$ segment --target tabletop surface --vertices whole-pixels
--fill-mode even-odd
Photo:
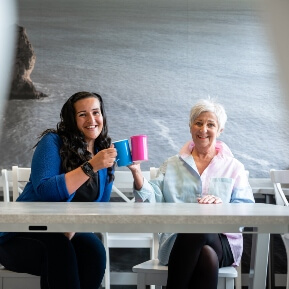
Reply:
[[[97,225],[100,228],[109,231],[115,231],[118,227],[130,232],[135,231],[144,231],[150,229],[151,232],[160,231],[160,228],[171,230],[177,228],[181,231],[192,230],[185,227],[194,225],[196,230],[200,227],[212,226],[216,227],[216,231],[225,226],[233,232],[237,230],[236,228],[241,226],[252,227],[266,227],[265,231],[275,233],[288,232],[289,218],[289,208],[287,207],[265,204],[253,204],[237,203],[210,205],[206,204],[178,203],[97,203],[91,202],[87,203],[45,202],[12,202],[8,203],[0,203],[0,230],[4,230],[15,231],[14,225],[18,226],[23,225],[59,225],[66,226],[72,229],[73,226],[87,226],[86,231]]]

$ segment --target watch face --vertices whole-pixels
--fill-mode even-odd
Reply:
[[[92,165],[88,162],[86,162],[86,164],[89,169],[89,170],[93,171],[93,169]]]
[[[89,164],[91,163],[86,162],[81,166],[84,172],[91,177],[94,175],[93,167]]]
[[[91,171],[91,169],[88,163],[85,163],[84,166],[85,169],[89,171],[90,169]]]

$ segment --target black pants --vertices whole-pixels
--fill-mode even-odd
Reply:
[[[218,271],[220,266],[228,266],[233,264],[233,256],[226,236],[219,234],[178,234],[173,247],[169,258],[168,269],[167,289],[190,289],[194,288],[199,289],[216,289],[218,282]]]
[[[20,233],[5,243],[0,245],[0,263],[6,268],[12,271],[19,272],[23,272],[39,276],[41,277],[41,289],[98,289],[102,281],[104,275],[106,264],[106,256],[105,249],[100,239],[94,233],[76,233],[74,237],[70,240],[61,233]]]

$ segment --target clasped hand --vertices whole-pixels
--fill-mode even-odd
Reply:
[[[200,198],[197,198],[198,202],[198,203],[203,204],[217,204],[222,203],[222,199],[213,195],[207,195]]]
[[[112,145],[110,148],[99,151],[90,161],[95,170],[99,170],[103,168],[107,168],[113,166],[117,155],[116,149]]]

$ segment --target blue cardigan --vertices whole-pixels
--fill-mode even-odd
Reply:
[[[68,192],[65,181],[65,173],[61,167],[60,149],[62,142],[61,138],[56,133],[49,133],[42,138],[37,146],[32,159],[30,178],[23,191],[16,201],[29,202],[69,202],[73,199],[75,192],[70,195]],[[109,178],[107,173],[107,169],[103,169],[99,171],[99,194],[95,202],[108,202],[110,199],[113,182],[109,182]],[[0,244],[10,239],[16,233],[4,233],[0,232]]]
[[[21,195],[18,197],[17,201],[36,202],[68,202],[72,200],[76,192],[70,195],[68,192],[65,181],[65,173],[61,166],[60,149],[62,142],[61,138],[57,134],[49,133],[42,138],[37,146],[32,159],[31,170],[31,176]],[[109,178],[107,173],[107,169],[103,169],[99,171],[99,193],[98,198],[94,201],[99,202],[109,202],[112,188],[112,182],[109,183]]]

